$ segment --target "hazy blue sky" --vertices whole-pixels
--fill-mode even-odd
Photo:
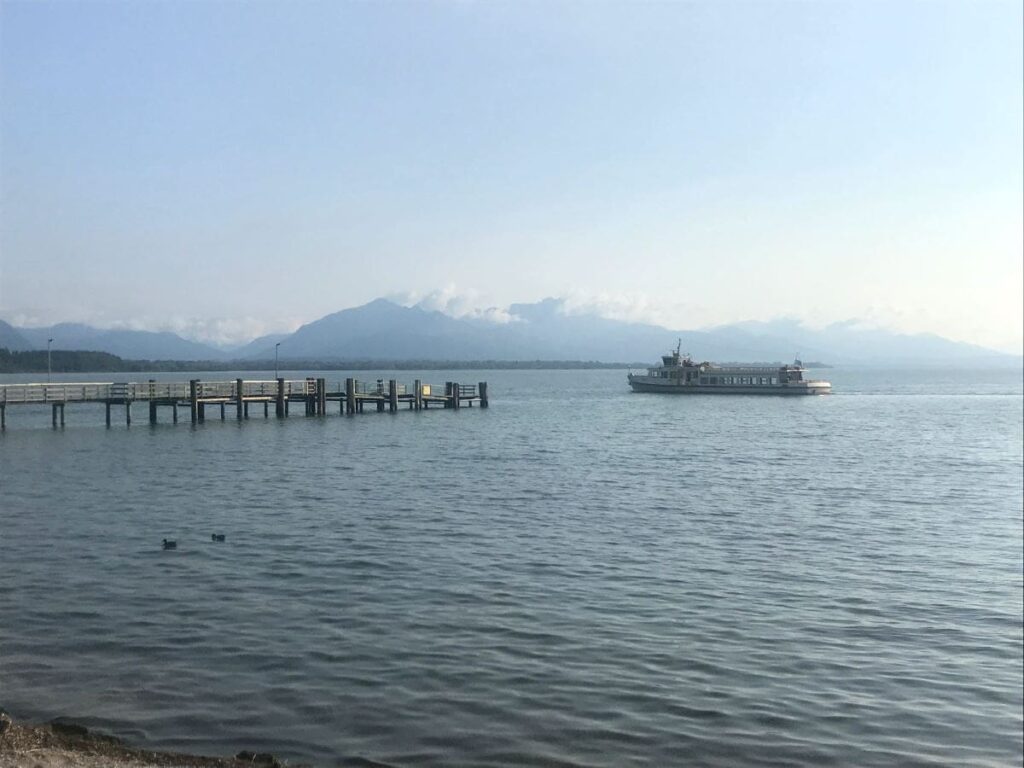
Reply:
[[[614,314],[688,327],[790,314],[817,324],[850,318],[1021,351],[1024,25],[1021,2],[692,3],[526,2],[453,3],[0,2],[0,14],[0,318],[38,323],[69,319],[175,328],[201,336],[232,338],[285,327],[383,295],[428,300],[453,312],[555,295]]]

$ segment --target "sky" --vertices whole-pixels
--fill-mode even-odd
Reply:
[[[685,329],[790,316],[814,326],[845,320],[906,332],[930,332],[1019,354],[1024,340],[1024,21],[1021,2],[392,2],[0,1],[0,318],[27,326],[76,320],[103,326],[170,329],[207,341],[240,342],[384,296],[460,314],[481,313],[501,322],[508,304],[559,295],[570,309]]]

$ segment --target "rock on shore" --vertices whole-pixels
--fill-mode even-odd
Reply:
[[[151,751],[129,747],[116,738],[91,732],[83,726],[58,722],[35,725],[15,724],[7,714],[0,710],[0,768],[284,768],[272,755],[243,752],[233,758],[220,758]]]

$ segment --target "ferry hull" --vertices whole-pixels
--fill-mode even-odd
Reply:
[[[819,386],[799,386],[777,385],[773,386],[695,385],[655,384],[633,380],[629,382],[634,392],[683,395],[698,394],[720,394],[776,396],[801,396],[831,394],[831,388]]]

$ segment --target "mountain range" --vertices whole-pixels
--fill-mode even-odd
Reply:
[[[863,328],[853,321],[811,330],[793,319],[739,323],[701,330],[671,330],[659,326],[608,319],[595,314],[567,312],[563,300],[550,298],[536,303],[510,305],[506,324],[470,317],[458,318],[416,306],[408,307],[383,299],[331,314],[298,328],[294,333],[263,336],[235,349],[223,350],[172,333],[98,328],[69,322],[42,328],[22,328],[0,321],[0,347],[12,350],[44,349],[52,337],[54,349],[104,351],[129,359],[220,361],[273,359],[277,343],[280,360],[368,361],[373,360],[579,360],[632,363],[655,360],[679,341],[695,358],[722,361],[788,361],[796,357],[833,364],[974,365],[1020,366],[1022,358],[929,334],[911,335]]]

